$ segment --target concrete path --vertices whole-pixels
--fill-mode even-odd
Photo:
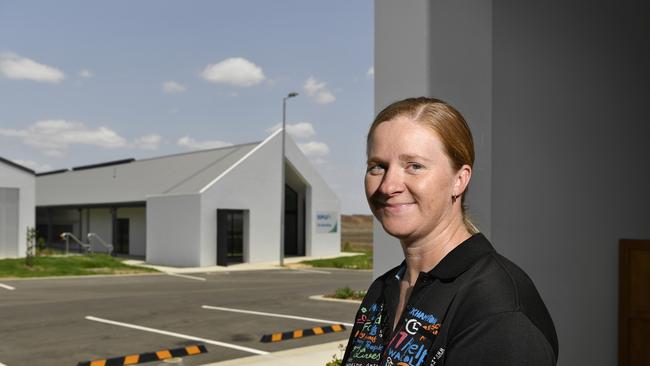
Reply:
[[[338,358],[342,357],[342,352],[339,348],[342,344],[343,348],[347,342],[333,342],[271,353],[267,355],[253,356],[241,358],[203,365],[204,366],[251,366],[255,365],[276,366],[296,365],[307,366],[325,366],[327,362],[331,361],[335,354]]]
[[[142,260],[132,259],[128,259],[123,262],[132,265],[141,266],[155,269],[167,273],[181,274],[198,273],[225,272],[241,271],[262,270],[285,269],[287,268],[280,267],[278,262],[244,263],[233,264],[226,266],[189,267],[172,267],[155,265],[151,265]],[[286,267],[293,268],[301,268],[304,267],[297,263],[307,260],[335,258],[342,256],[352,256],[359,255],[362,253],[342,252],[339,254],[331,256],[309,257],[289,257],[284,260]],[[306,269],[309,266],[304,266]]]

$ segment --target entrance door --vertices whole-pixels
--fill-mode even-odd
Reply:
[[[284,240],[285,241],[284,250],[286,256],[295,256],[299,255],[298,248],[298,193],[286,184],[285,189],[285,217]]]
[[[625,240],[620,240],[619,253],[619,366],[645,366],[650,365],[650,314],[650,240]]]
[[[117,218],[117,228],[116,232],[117,236],[115,243],[116,247],[114,249],[116,253],[125,254],[129,254],[129,218]]]
[[[243,262],[244,232],[244,210],[229,210],[217,209],[217,265],[225,266],[231,263],[239,263]]]

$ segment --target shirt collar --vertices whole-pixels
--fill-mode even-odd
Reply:
[[[442,280],[450,280],[457,277],[472,266],[475,262],[487,254],[495,251],[491,244],[482,233],[476,233],[460,244],[445,256],[432,270],[428,272],[428,275]]]
[[[432,270],[427,273],[429,276],[443,280],[451,280],[455,278],[471,267],[476,261],[485,255],[495,250],[485,236],[481,233],[476,233],[460,244],[445,256]],[[406,270],[406,262],[404,259],[401,264],[389,271],[388,279],[394,281],[401,281]]]

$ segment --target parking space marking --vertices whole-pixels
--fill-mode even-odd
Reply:
[[[260,355],[268,354],[268,352],[256,349],[212,340],[188,335],[184,334],[166,331],[142,326],[105,319],[99,318],[92,316],[86,316],[85,319],[112,325],[120,326],[128,328],[160,334],[183,339],[192,340],[223,347]]]
[[[353,325],[352,323],[348,323],[337,321],[304,317],[289,315],[273,313],[262,312],[230,308],[210,306],[206,305],[202,305],[202,308],[206,309],[233,312],[240,313],[257,315],[275,317],[293,319],[301,320],[319,323],[340,324],[352,327]]]
[[[15,290],[15,288],[11,286],[4,284],[0,283],[0,287],[4,288],[8,290]],[[0,366],[3,366],[1,363]]]
[[[201,277],[187,275],[174,273],[169,272],[165,272],[166,274],[171,276],[189,279],[202,281],[206,281],[206,279]]]

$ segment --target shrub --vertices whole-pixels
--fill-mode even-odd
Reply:
[[[346,299],[351,297],[354,295],[354,291],[348,286],[344,286],[346,287],[336,289],[335,293],[335,297],[337,298]]]
[[[349,286],[346,286],[342,288],[338,288],[335,292],[334,296],[335,298],[344,299],[361,299],[366,295],[366,291],[364,290],[360,290],[356,291],[352,290]]]

